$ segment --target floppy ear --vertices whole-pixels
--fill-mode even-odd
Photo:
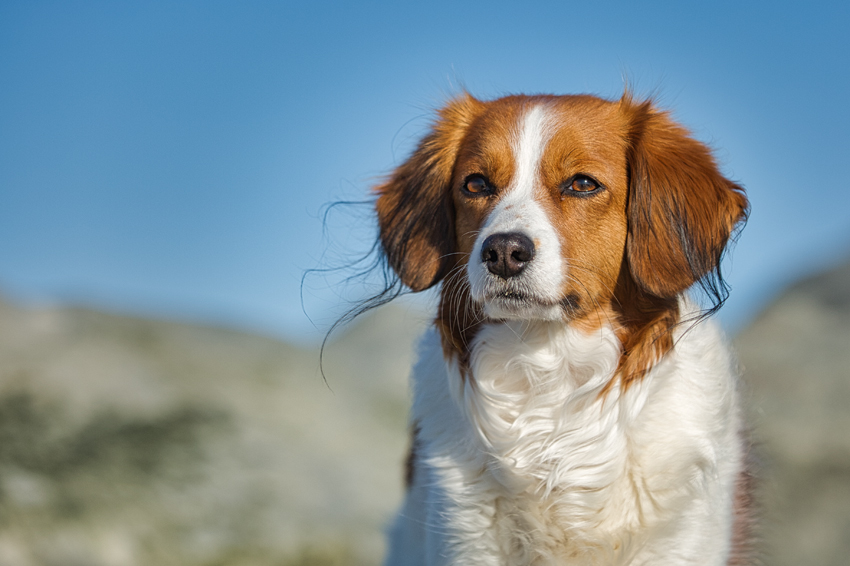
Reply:
[[[625,96],[621,103],[631,114],[630,146],[628,158],[630,174],[628,221],[627,256],[632,277],[647,292],[658,297],[674,297],[708,274],[717,279],[706,285],[714,291],[720,301],[723,291],[718,291],[715,285],[723,286],[719,271],[720,260],[728,240],[738,224],[747,218],[748,204],[743,188],[722,177],[708,148],[691,137],[686,130],[672,121],[666,113],[656,111],[649,102],[634,104]]]
[[[374,189],[378,196],[376,207],[380,230],[380,241],[388,261],[403,283],[415,291],[427,289],[441,280],[452,267],[454,259],[452,255],[456,248],[450,187],[456,157],[463,138],[471,122],[483,104],[466,93],[448,104],[441,111],[431,131],[421,142],[406,162],[397,168],[386,182]]]

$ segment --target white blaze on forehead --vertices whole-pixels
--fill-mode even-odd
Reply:
[[[515,196],[532,198],[534,190],[538,184],[540,163],[544,150],[551,136],[547,109],[544,105],[539,104],[532,107],[523,117],[521,130],[513,142],[512,147],[514,153],[516,169],[510,192],[513,193],[518,190],[524,194]]]
[[[557,318],[561,311],[555,307],[551,310],[535,308],[521,314],[504,312],[497,305],[499,299],[489,300],[508,291],[517,292],[547,303],[557,304],[560,300],[563,277],[559,238],[550,218],[536,199],[543,196],[540,186],[540,173],[541,161],[553,130],[554,118],[546,105],[539,103],[529,108],[521,117],[511,142],[515,163],[514,175],[509,185],[501,191],[499,202],[488,216],[476,240],[467,268],[473,299],[484,302],[485,308],[491,316],[509,317],[512,313],[522,318]],[[491,235],[500,233],[522,233],[535,243],[535,256],[522,273],[505,281],[489,273],[481,255],[483,241]]]
[[[516,228],[528,227],[527,223],[533,218],[537,221],[546,215],[534,199],[540,184],[540,165],[547,144],[551,136],[552,119],[545,104],[536,104],[527,110],[518,122],[519,128],[513,132],[511,145],[515,162],[514,175],[509,185],[502,190],[500,201],[488,217],[483,231],[496,232],[506,232]]]

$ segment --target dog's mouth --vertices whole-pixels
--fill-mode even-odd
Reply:
[[[504,289],[497,292],[490,292],[484,295],[480,301],[486,313],[493,318],[522,319],[540,319],[547,320],[562,319],[566,316],[571,318],[578,309],[579,298],[574,295],[569,295],[559,300],[546,299],[534,294],[514,289]]]
[[[508,290],[501,293],[490,299],[493,300],[493,299],[507,301],[528,302],[530,297],[527,294],[515,291]],[[530,302],[542,302],[537,299],[531,299]]]
[[[550,302],[527,290],[511,286],[492,285],[487,288],[481,297],[480,302],[486,305],[491,303],[525,305],[542,305]]]

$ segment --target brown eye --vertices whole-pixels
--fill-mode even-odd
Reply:
[[[464,191],[476,195],[484,195],[492,192],[492,188],[486,179],[483,176],[475,174],[468,177],[465,181],[463,187]]]
[[[597,191],[602,188],[600,184],[593,179],[585,175],[576,175],[569,180],[564,186],[563,191],[566,194],[571,194],[579,196],[583,196]]]

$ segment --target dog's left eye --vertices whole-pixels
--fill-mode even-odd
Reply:
[[[465,181],[463,187],[465,192],[475,195],[482,195],[492,193],[492,188],[488,181],[481,175],[476,174],[468,177]]]
[[[585,175],[575,175],[563,185],[563,192],[566,194],[584,195],[596,192],[597,191],[602,188],[600,184],[592,178]]]

